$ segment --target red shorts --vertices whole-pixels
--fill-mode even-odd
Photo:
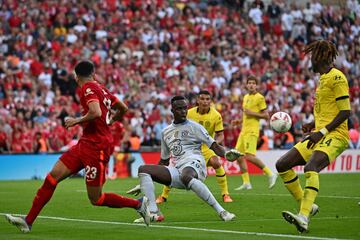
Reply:
[[[79,141],[79,143],[70,148],[67,152],[63,153],[60,159],[65,165],[72,173],[76,173],[85,167],[85,174],[86,184],[90,186],[102,186],[105,182],[105,170],[110,158],[110,148],[102,150],[94,149],[91,144],[85,142]]]

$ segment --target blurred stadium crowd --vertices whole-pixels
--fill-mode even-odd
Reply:
[[[360,103],[360,5],[358,0],[346,0],[342,6],[325,5],[313,0],[301,7],[283,0],[266,1],[218,0],[203,1],[199,0],[166,1],[162,0],[105,0],[101,1],[87,0],[64,0],[30,1],[1,0],[0,8],[0,153],[37,152],[53,152],[65,150],[81,136],[81,127],[65,130],[62,123],[67,115],[76,116],[81,114],[72,68],[79,59],[90,59],[97,65],[97,80],[105,85],[129,106],[129,112],[123,122],[112,126],[117,146],[123,150],[131,149],[136,150],[141,146],[155,146],[159,144],[160,132],[171,120],[169,98],[176,94],[182,94],[188,97],[193,106],[198,91],[205,88],[213,94],[214,105],[222,114],[225,126],[226,146],[234,146],[240,130],[230,125],[231,120],[241,116],[241,100],[246,91],[245,85],[247,76],[251,73],[260,79],[259,90],[266,98],[270,114],[280,110],[291,114],[293,122],[292,132],[285,134],[276,134],[263,122],[259,145],[260,149],[289,148],[302,137],[301,124],[313,120],[312,107],[317,78],[309,69],[310,61],[302,52],[304,45],[316,39],[325,38],[334,42],[340,52],[335,64],[348,76],[352,106],[352,115],[349,121],[351,139],[350,148],[360,148],[359,133]]]

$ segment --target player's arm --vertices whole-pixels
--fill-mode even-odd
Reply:
[[[244,109],[243,112],[249,116],[255,117],[261,119],[267,119],[265,120],[269,119],[269,114],[267,110],[265,109],[259,112],[254,112],[248,109]]]
[[[339,113],[337,115],[325,128],[328,132],[330,132],[337,128],[337,127],[349,118],[351,113],[351,108],[350,104],[349,91],[348,84],[347,80],[345,76],[335,76],[333,80],[333,88],[335,95],[335,99],[337,108],[339,109]]]
[[[225,147],[222,146],[215,141],[210,147],[210,149],[214,151],[216,155],[221,156],[219,157],[224,157],[225,155],[226,150]]]
[[[217,131],[219,132],[215,132],[215,140],[218,144],[223,145],[224,139],[224,132],[222,131]]]
[[[164,131],[162,131],[161,136],[161,144],[160,155],[160,159],[158,163],[158,165],[162,165],[167,166],[169,165],[170,155],[170,150],[164,139]]]
[[[127,108],[126,104],[119,100],[117,100],[112,106],[111,108],[116,111],[116,112],[111,119],[109,123],[109,125],[113,124],[116,121],[120,121],[124,118],[123,117],[128,110],[128,106]]]
[[[102,112],[98,101],[90,101],[88,104],[89,109],[87,113],[83,116],[76,118],[68,117],[65,121],[65,127],[68,128],[81,123],[90,121],[101,116]]]
[[[326,125],[326,129],[330,132],[335,129],[342,123],[347,120],[350,116],[351,112],[350,110],[341,110],[338,114],[333,120],[333,121]]]
[[[224,131],[223,120],[220,114],[219,115],[215,120],[215,124],[214,131],[215,129],[215,134],[214,138],[217,143],[221,145],[225,145],[223,144],[224,140]]]
[[[311,132],[315,127],[315,121],[312,121],[312,122],[305,124],[302,125],[302,130],[304,134],[307,134]]]

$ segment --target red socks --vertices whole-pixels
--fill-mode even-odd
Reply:
[[[98,206],[106,206],[114,208],[122,208],[124,207],[135,208],[135,209],[139,207],[140,205],[140,201],[135,199],[124,197],[123,196],[112,193],[103,193],[99,199],[96,204]]]
[[[56,188],[57,182],[50,174],[48,174],[43,184],[37,192],[37,193],[33,201],[33,203],[31,208],[25,219],[27,223],[31,225],[35,220],[38,215],[42,209],[51,198]]]

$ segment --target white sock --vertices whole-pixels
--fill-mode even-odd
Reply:
[[[220,212],[224,211],[224,209],[217,201],[213,195],[204,183],[199,180],[195,178],[194,178],[189,182],[188,187],[190,189],[197,194],[200,198],[206,202],[215,209],[218,214],[220,214]]]
[[[138,175],[140,179],[140,185],[141,191],[149,200],[149,208],[150,212],[158,212],[159,210],[156,204],[155,195],[155,189],[154,184],[150,175],[146,173],[139,173]]]

